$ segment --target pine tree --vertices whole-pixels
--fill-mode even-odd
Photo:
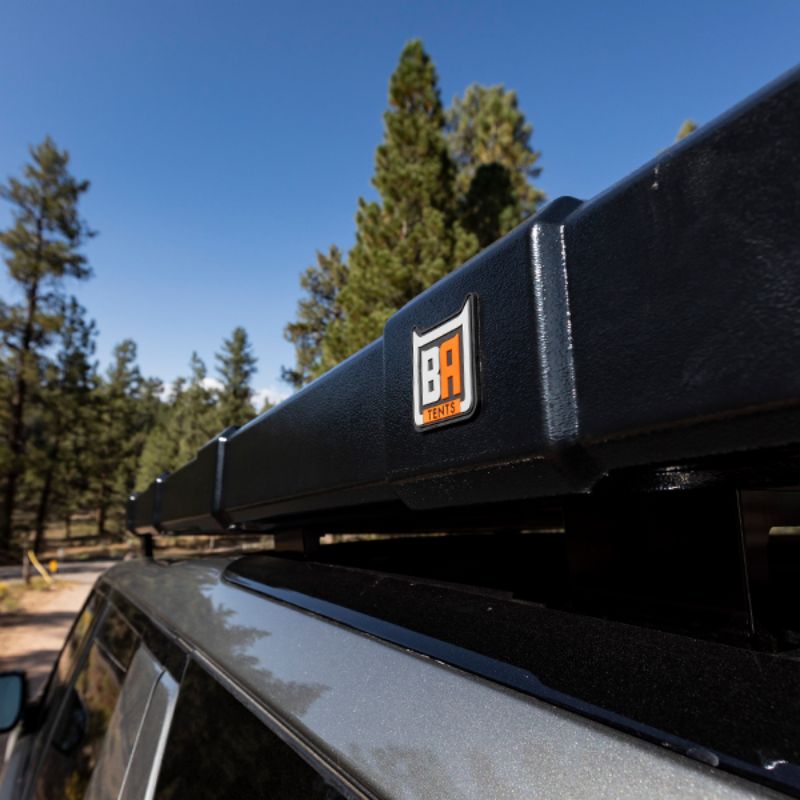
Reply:
[[[93,422],[91,415],[91,395],[94,388],[96,365],[93,361],[96,334],[95,323],[86,319],[85,311],[74,297],[69,299],[64,308],[62,325],[58,333],[59,347],[54,359],[43,371],[43,379],[31,398],[38,422],[30,443],[28,482],[35,490],[34,550],[38,552],[43,541],[45,525],[54,501],[60,503],[66,517],[73,511],[75,502],[87,488],[86,464],[90,453]]]
[[[175,407],[180,401],[185,390],[186,378],[180,377],[173,382],[168,401],[158,405],[154,418],[154,422],[146,437],[139,462],[135,484],[136,491],[144,491],[155,478],[165,472],[172,472],[180,465],[178,453],[180,444],[172,425]]]
[[[136,489],[141,492],[161,473],[174,471],[195,457],[197,451],[219,431],[217,400],[215,394],[206,384],[207,371],[205,365],[197,354],[193,352],[190,362],[191,375],[188,379],[180,377],[174,382],[168,402],[159,404],[154,424],[149,432],[143,448],[136,479]]]
[[[545,196],[530,181],[541,173],[537,164],[540,154],[531,148],[532,127],[519,109],[516,94],[501,87],[471,86],[446,115],[440,101],[435,68],[418,40],[407,44],[390,82],[383,143],[378,147],[373,184],[381,196],[378,202],[359,201],[356,240],[345,265],[334,247],[300,278],[305,295],[298,305],[298,319],[287,327],[285,337],[296,346],[296,367],[284,370],[284,379],[298,388],[379,336],[388,317],[424,289],[534,213]]]
[[[454,188],[455,166],[449,154],[444,134],[444,115],[435,67],[419,41],[411,41],[403,50],[389,86],[389,108],[384,116],[385,131],[383,143],[377,148],[375,173],[372,181],[380,196],[380,202],[358,201],[356,242],[348,257],[349,271],[347,284],[339,295],[343,316],[330,322],[323,339],[323,347],[334,364],[379,336],[387,319],[392,313],[462,262],[477,246],[476,241],[457,224]]]
[[[189,382],[174,410],[172,425],[178,440],[177,457],[179,466],[193,458],[201,447],[219,432],[217,405],[213,392],[206,386],[207,371],[204,363],[197,353],[193,353],[190,360],[190,368],[191,374]]]
[[[16,305],[3,305],[0,323],[3,332],[5,348],[10,351],[9,382],[3,499],[0,515],[0,548],[8,547],[11,541],[13,519],[19,481],[24,469],[26,408],[32,382],[36,383],[38,355],[46,348],[59,325],[65,278],[86,279],[91,273],[79,248],[92,233],[78,214],[78,200],[89,188],[89,181],[78,181],[68,172],[69,156],[48,137],[39,145],[30,149],[31,161],[24,167],[22,179],[12,178],[0,190],[0,196],[12,204],[13,223],[10,228],[0,233],[0,243],[7,252],[6,262],[11,280],[21,291],[24,300]]]
[[[223,341],[222,352],[215,355],[218,364],[217,371],[224,385],[219,393],[218,410],[218,427],[223,428],[233,425],[242,425],[256,414],[252,402],[252,389],[249,381],[255,373],[257,360],[252,352],[252,348],[244,328],[236,327],[228,340]]]
[[[301,277],[301,287],[307,295],[298,302],[297,319],[285,327],[284,337],[295,346],[295,367],[291,369],[283,368],[283,379],[296,388],[303,386],[335,364],[324,348],[323,337],[330,325],[344,318],[339,296],[347,281],[348,270],[338,246],[332,245],[327,253],[317,252],[317,264],[308,267]]]
[[[535,212],[544,199],[544,193],[530,182],[542,172],[537,163],[541,154],[530,147],[533,128],[519,108],[517,94],[500,85],[488,87],[473,84],[467,88],[462,98],[456,97],[447,114],[448,141],[451,154],[458,168],[456,188],[462,224],[477,237],[480,247],[486,247]]]
[[[157,416],[162,382],[155,379],[143,379],[136,361],[137,349],[133,340],[125,340],[114,348],[113,361],[106,378],[98,387],[95,399],[95,417],[98,424],[94,437],[92,475],[94,493],[97,510],[97,534],[106,533],[109,516],[114,512],[121,523],[126,498],[133,490],[143,447]]]

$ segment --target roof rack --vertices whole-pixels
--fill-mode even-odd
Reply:
[[[490,503],[517,504],[541,499],[635,489],[682,489],[732,483],[736,488],[796,484],[800,475],[800,165],[797,158],[800,69],[795,69],[588,202],[561,197],[390,317],[383,336],[287,400],[242,427],[223,431],[174,474],[163,475],[128,503],[128,528],[135,533],[217,533],[233,528],[244,531],[302,531],[320,525],[358,526],[360,520],[401,525]]]

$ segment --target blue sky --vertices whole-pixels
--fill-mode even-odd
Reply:
[[[186,0],[48,0],[4,0],[0,33],[0,180],[18,172],[30,145],[48,133],[72,154],[74,174],[93,181],[82,212],[100,235],[86,248],[96,276],[75,291],[100,326],[99,359],[105,365],[114,344],[127,336],[137,340],[142,371],[169,381],[185,372],[193,349],[210,365],[222,339],[238,324],[247,327],[259,359],[258,388],[287,392],[279,379],[281,364],[291,364],[293,353],[281,335],[299,296],[298,275],[328,244],[351,245],[357,196],[370,196],[374,149],[381,139],[388,78],[407,39],[421,37],[438,68],[445,103],[472,82],[513,87],[535,131],[532,143],[542,152],[540,185],[551,199],[565,193],[589,198],[669,145],[686,116],[704,123],[796,64],[800,37],[799,0],[705,0],[661,2],[346,2],[286,3]],[[8,223],[8,209],[2,207],[0,227]]]

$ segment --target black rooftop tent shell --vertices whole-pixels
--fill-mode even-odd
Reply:
[[[587,203],[562,197],[411,302],[388,321],[382,337],[277,407],[205,445],[195,459],[129,501],[129,528],[136,532],[219,532],[230,527],[293,528],[302,520],[363,509],[374,514],[406,508],[410,513],[587,493],[620,478],[671,489],[741,472],[741,462],[779,464],[776,480],[796,480],[800,472],[796,450],[800,436],[800,69],[794,70]],[[425,330],[458,312],[469,294],[477,297],[478,410],[470,420],[422,433],[415,429],[412,411],[412,329]]]

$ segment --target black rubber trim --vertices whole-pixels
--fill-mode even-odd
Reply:
[[[259,594],[298,607],[399,646],[417,652],[689,756],[800,797],[800,740],[797,721],[800,717],[800,661],[560,611],[407,578],[267,556],[246,556],[228,565],[223,579]]]

